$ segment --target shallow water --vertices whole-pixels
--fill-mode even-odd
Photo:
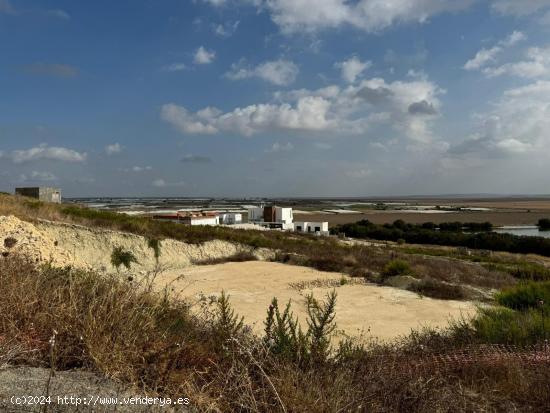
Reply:
[[[547,238],[550,238],[550,231],[539,231],[538,227],[534,226],[509,226],[505,227],[496,228],[494,231],[498,233],[506,233],[514,235],[523,236],[535,236]]]

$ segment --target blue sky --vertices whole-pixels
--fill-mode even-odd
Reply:
[[[61,185],[66,196],[370,196],[473,193],[527,194],[548,192],[550,121],[550,0],[166,0],[74,1],[0,0],[0,191],[24,185]]]

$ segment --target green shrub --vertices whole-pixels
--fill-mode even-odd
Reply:
[[[550,281],[545,282],[530,282],[510,288],[498,293],[495,298],[498,303],[503,306],[514,310],[525,311],[530,309],[544,307],[550,310]]]
[[[519,345],[529,345],[538,343],[548,338],[550,331],[550,317],[538,310],[534,309],[523,312],[516,311],[506,308],[486,308],[479,310],[479,314],[472,322],[475,333],[480,341],[484,343]]]
[[[132,263],[138,263],[137,259],[132,252],[124,250],[122,247],[115,247],[111,255],[111,264],[118,270],[122,264],[126,269],[130,270]]]
[[[244,324],[244,318],[237,315],[235,313],[229,302],[229,297],[223,290],[216,303],[216,321],[214,325],[214,330],[218,337],[220,343],[224,344],[226,340],[237,335],[242,331]]]
[[[319,302],[310,295],[306,296],[308,316],[307,320],[308,330],[304,332],[291,311],[290,301],[286,306],[283,312],[279,310],[278,301],[274,297],[269,308],[265,324],[265,332],[264,341],[269,347],[272,353],[297,363],[301,366],[309,366],[313,363],[325,363],[331,352],[330,340],[336,328],[334,323],[337,292],[333,291],[327,295],[325,302]]]
[[[538,226],[540,230],[546,231],[550,230],[550,219],[546,218],[542,219],[541,218],[538,222]]]
[[[402,260],[397,259],[391,261],[386,264],[381,274],[384,279],[394,276],[405,275],[412,275],[412,270],[410,266],[407,262]]]

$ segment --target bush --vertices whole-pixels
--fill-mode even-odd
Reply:
[[[550,331],[550,317],[543,315],[540,311],[532,309],[528,311],[522,312],[515,311],[507,308],[486,308],[479,310],[479,314],[472,322],[473,327],[478,338],[484,343],[516,345],[522,346],[536,344],[548,338]]]
[[[124,250],[122,247],[114,247],[111,257],[111,264],[119,271],[120,266],[123,265],[126,269],[131,270],[131,263],[138,263],[137,259],[132,252]]]
[[[510,288],[498,293],[495,298],[497,302],[501,305],[514,310],[523,311],[531,309],[544,307],[550,310],[550,281],[545,282],[530,282]]]
[[[451,300],[461,300],[466,298],[466,295],[463,289],[459,286],[432,279],[426,279],[418,283],[411,285],[410,290],[418,293],[424,296],[440,299]]]
[[[397,259],[391,261],[386,264],[381,274],[384,279],[394,276],[405,275],[412,275],[412,270],[410,266],[407,262],[402,260]]]
[[[303,367],[322,364],[328,359],[331,350],[330,341],[336,328],[334,323],[336,299],[336,292],[327,293],[326,302],[320,302],[314,299],[312,295],[306,296],[308,317],[307,321],[308,329],[304,332],[291,311],[290,301],[286,306],[282,314],[279,308],[277,298],[273,299],[268,311],[265,323],[265,332],[264,341],[273,353],[292,361]]]
[[[544,218],[546,219],[540,219],[538,222],[538,226],[540,230],[546,231],[550,230],[550,219]]]

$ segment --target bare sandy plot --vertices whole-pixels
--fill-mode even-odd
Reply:
[[[169,283],[180,296],[198,298],[200,294],[217,295],[224,289],[230,296],[230,300],[235,309],[256,332],[261,333],[267,310],[272,298],[276,296],[283,307],[290,299],[295,313],[303,323],[306,315],[305,295],[311,291],[316,298],[322,298],[335,287],[338,294],[336,321],[339,329],[350,335],[359,336],[363,331],[365,339],[372,337],[387,340],[409,333],[413,329],[423,326],[442,327],[448,324],[449,318],[457,318],[473,314],[475,310],[475,303],[422,298],[414,293],[390,287],[381,287],[371,284],[334,286],[318,286],[320,281],[338,281],[347,276],[336,273],[319,272],[313,269],[270,262],[245,262],[205,266],[194,266],[181,271],[166,272],[157,279],[157,286],[160,288]],[[291,285],[301,282],[310,287],[300,291]]]

